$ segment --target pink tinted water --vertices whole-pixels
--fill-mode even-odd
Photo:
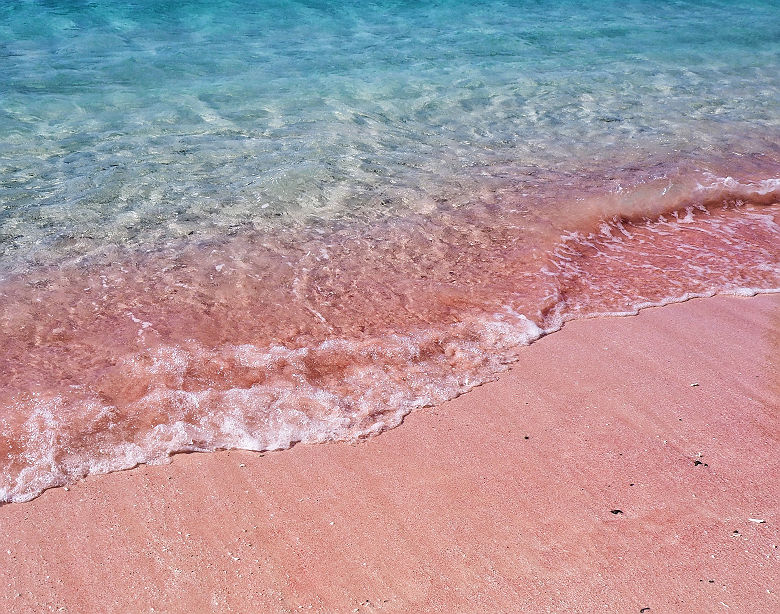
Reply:
[[[689,173],[631,183],[631,176],[600,190],[591,185],[552,187],[543,195],[504,194],[498,201],[386,221],[342,223],[328,228],[288,228],[275,233],[247,231],[234,237],[164,246],[141,253],[118,250],[103,256],[19,273],[0,286],[0,376],[0,501],[21,501],[87,474],[126,468],[141,462],[163,462],[172,452],[223,448],[274,449],[297,443],[363,437],[397,424],[411,409],[440,402],[487,380],[510,363],[520,347],[571,318],[606,313],[630,313],[643,306],[718,292],[751,292],[778,289],[780,181],[745,171],[739,180]]]

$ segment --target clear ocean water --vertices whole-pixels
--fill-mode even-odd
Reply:
[[[750,294],[780,289],[780,137],[780,6],[771,1],[462,1],[414,2],[22,0],[0,4],[0,501],[23,501],[85,475],[166,461],[173,452],[227,448],[278,449],[293,443],[362,438],[396,425],[409,411],[459,395],[507,367],[521,347],[572,318],[633,313],[641,307],[723,292]]]

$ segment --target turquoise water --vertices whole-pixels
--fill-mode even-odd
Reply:
[[[475,194],[504,188],[520,172],[538,169],[576,175],[614,163],[646,167],[669,155],[691,157],[777,152],[780,12],[774,2],[262,2],[27,2],[4,3],[0,10],[0,162],[2,217],[0,252],[5,261],[82,254],[106,243],[144,244],[249,225],[263,226],[281,218],[301,221],[425,210],[443,198],[456,205],[469,202]]]
[[[21,502],[87,475],[166,461],[177,452],[239,448],[268,451],[303,442],[362,439],[397,425],[409,411],[443,402],[497,376],[527,344],[576,318],[632,314],[644,307],[721,293],[744,295],[780,291],[780,8],[773,2],[596,1],[450,2],[91,2],[41,1],[4,2],[0,8],[0,502]]]

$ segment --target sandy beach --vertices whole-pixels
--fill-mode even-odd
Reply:
[[[377,2],[287,0],[80,2],[28,0],[0,6],[0,614],[76,613],[563,614],[780,614],[780,38],[780,2],[622,2],[617,0]]]
[[[771,612],[780,609],[778,439],[780,295],[749,298],[717,297],[646,310],[638,316],[577,321],[527,347],[509,373],[454,400],[410,415],[401,427],[359,444],[299,445],[288,451],[263,454],[235,451],[174,456],[172,464],[91,477],[68,488],[51,489],[31,502],[0,507],[0,608],[6,612],[649,612]]]

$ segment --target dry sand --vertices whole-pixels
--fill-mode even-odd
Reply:
[[[577,321],[526,349],[517,365],[499,379],[448,403],[412,414],[400,427],[365,443],[304,446],[266,455],[244,452],[178,455],[171,464],[94,477],[68,488],[50,490],[32,502],[0,507],[0,610],[7,612],[508,612],[747,612],[753,614],[780,611],[778,438],[780,295],[749,298],[720,297],[643,311],[638,317]]]

